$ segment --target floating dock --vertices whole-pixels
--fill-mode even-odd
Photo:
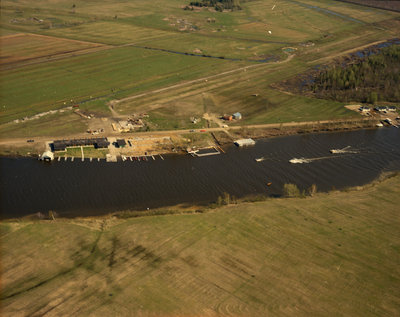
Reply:
[[[220,151],[215,147],[211,147],[209,148],[205,148],[197,150],[187,152],[193,156],[200,157],[208,156],[212,155],[216,155],[220,154]]]

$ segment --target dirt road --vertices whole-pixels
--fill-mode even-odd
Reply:
[[[153,136],[161,136],[159,135],[169,136],[187,134],[200,131],[205,133],[221,131],[231,131],[243,129],[266,129],[299,127],[307,125],[314,125],[345,122],[350,120],[343,119],[345,120],[326,120],[318,121],[296,122],[279,123],[246,125],[232,126],[228,128],[217,127],[215,128],[207,128],[194,130],[190,129],[154,131],[123,133],[115,132],[105,135],[98,135],[95,137],[116,137],[127,138],[135,136],[144,136],[148,137]],[[66,135],[62,137],[47,136],[35,137],[31,137],[36,142],[32,143],[27,143],[27,138],[4,138],[0,139],[0,146],[19,147],[26,145],[34,147],[37,145],[42,145],[47,141],[59,139],[89,138],[93,136],[84,133],[79,133],[81,134]],[[350,121],[365,121],[372,120],[369,118],[363,118],[357,120],[353,119]]]

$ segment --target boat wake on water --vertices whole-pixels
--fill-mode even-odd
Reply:
[[[351,149],[351,146],[347,146],[341,149],[332,149],[331,148],[330,153],[335,154],[345,154],[343,155],[328,156],[313,158],[303,158],[305,157],[299,158],[293,158],[288,161],[293,164],[298,164],[311,163],[311,162],[325,159],[329,159],[342,157],[351,155],[352,154],[358,154],[362,153],[360,151],[355,149]]]
[[[347,146],[347,147],[340,149],[332,149],[329,151],[333,154],[337,154],[350,153],[356,154],[354,153],[359,153],[359,151],[357,150],[351,149],[350,150],[351,146]]]
[[[347,156],[349,156],[349,153],[348,155],[332,156],[328,156],[312,158],[303,158],[305,157],[299,158],[293,158],[289,160],[290,163],[295,164],[300,164],[309,163],[320,160],[330,159],[339,158]]]

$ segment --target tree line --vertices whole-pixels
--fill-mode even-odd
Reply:
[[[345,66],[336,65],[319,73],[314,80],[314,81],[308,84],[308,88],[312,90],[317,97],[322,98],[327,98],[345,102],[350,101],[356,101],[374,103],[380,101],[400,102],[400,45],[396,45],[382,49],[379,53]]]
[[[216,11],[220,11],[221,12],[226,9],[227,10],[239,10],[243,9],[240,6],[239,0],[201,0],[199,1],[194,1],[190,2],[191,7],[192,6],[203,7],[214,7]]]

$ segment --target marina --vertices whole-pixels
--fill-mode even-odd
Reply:
[[[126,156],[126,161],[112,164],[103,159],[91,160],[88,156],[83,162],[66,158],[46,164],[31,158],[0,158],[1,174],[0,186],[3,193],[1,204],[2,218],[16,217],[51,210],[65,216],[89,216],[130,209],[139,210],[179,204],[208,204],[214,202],[225,192],[238,198],[250,195],[263,195],[278,197],[282,194],[283,185],[287,183],[296,184],[300,190],[305,190],[315,183],[319,192],[361,185],[371,181],[384,171],[400,171],[400,130],[392,127],[373,130],[288,136],[269,139],[259,139],[254,146],[242,148],[234,146],[227,147],[224,155],[212,155],[199,159],[186,155],[158,155],[153,157]],[[350,146],[359,153],[330,154],[330,149],[342,149]],[[308,164],[293,164],[288,162],[294,158],[309,160]],[[261,164],[254,158],[266,158]]]

